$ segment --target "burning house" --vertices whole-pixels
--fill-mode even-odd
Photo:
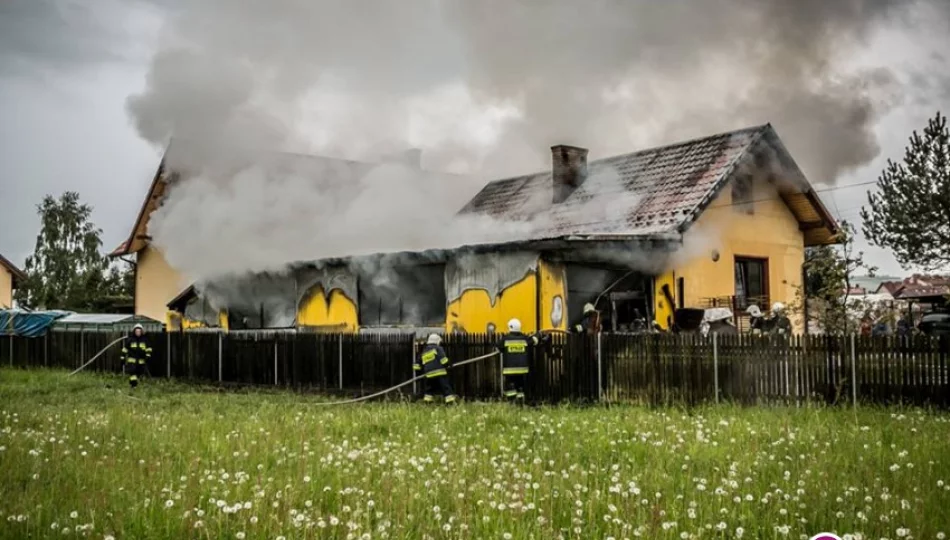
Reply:
[[[607,331],[630,331],[655,325],[668,330],[674,323],[675,309],[694,307],[729,307],[739,315],[748,306],[792,301],[801,281],[805,247],[836,242],[837,226],[770,124],[588,162],[588,150],[565,145],[551,148],[551,170],[487,183],[458,213],[458,220],[505,225],[504,234],[479,239],[473,236],[449,246],[387,253],[384,245],[375,253],[356,253],[283,265],[270,271],[240,274],[188,287],[147,233],[149,218],[177,183],[187,182],[187,171],[172,171],[164,164],[160,167],[130,237],[114,254],[136,256],[136,314],[165,318],[171,328],[214,326],[232,329],[285,328],[327,332],[388,331],[411,328],[480,333],[502,329],[512,316],[522,320],[525,331],[566,330],[580,320],[584,304],[594,304]],[[332,160],[307,157],[308,169],[293,172],[312,176],[316,190]],[[340,205],[360,203],[357,195],[339,200]],[[437,181],[419,172],[420,181]]]

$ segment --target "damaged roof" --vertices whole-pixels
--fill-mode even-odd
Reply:
[[[550,171],[495,181],[488,184],[461,210],[462,214],[480,214],[511,221],[531,221],[537,224],[534,235],[537,239],[577,236],[610,236],[615,235],[648,236],[683,233],[716,196],[728,181],[751,164],[759,170],[780,171],[781,181],[770,179],[800,224],[807,245],[833,244],[838,231],[836,222],[821,202],[770,125],[758,126],[603,159],[590,161],[588,176],[563,202],[555,203],[553,199],[554,181]]]

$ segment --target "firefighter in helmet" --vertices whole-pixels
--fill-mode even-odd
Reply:
[[[146,338],[143,326],[140,324],[136,324],[133,329],[132,334],[122,348],[122,355],[125,361],[125,370],[129,377],[130,388],[134,389],[137,387],[140,375],[144,375],[147,368],[147,362],[151,357],[152,349]]]
[[[530,358],[535,347],[550,338],[550,336],[539,337],[535,335],[529,336],[522,333],[522,326],[519,319],[515,318],[508,321],[508,332],[502,339],[500,345],[503,361],[504,396],[510,401],[523,402],[525,398],[525,388],[529,371]]]
[[[600,315],[593,304],[587,302],[583,309],[583,315],[579,324],[575,325],[574,329],[576,333],[597,334],[601,331],[600,322]]]
[[[772,307],[772,333],[783,336],[789,336],[792,332],[792,327],[790,319],[786,314],[786,309],[784,304],[780,302],[775,302]]]
[[[445,403],[455,403],[459,397],[454,393],[448,377],[448,369],[450,362],[444,350],[441,346],[442,339],[439,335],[434,333],[429,335],[426,344],[421,353],[417,358],[414,367],[415,372],[425,374],[425,385],[423,397],[423,401],[427,403],[434,402],[436,394],[442,394]]]

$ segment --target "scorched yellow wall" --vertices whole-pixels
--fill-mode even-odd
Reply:
[[[12,275],[4,266],[0,265],[0,308],[8,308],[12,307]]]
[[[208,326],[203,322],[186,318],[182,313],[171,310],[166,314],[166,330],[186,330],[207,328]],[[229,328],[227,311],[221,310],[219,313],[218,327],[226,332]]]
[[[358,327],[358,312],[356,304],[339,289],[333,289],[328,298],[322,287],[318,287],[302,300],[298,308],[298,326],[305,327],[311,327],[333,331],[356,332]]]
[[[517,318],[521,321],[523,333],[533,333],[537,331],[537,290],[538,284],[536,272],[531,271],[521,280],[500,292],[493,302],[486,289],[471,289],[464,291],[461,297],[449,303],[447,310],[446,332],[452,332],[456,330],[472,333],[485,333],[489,323],[494,323],[497,332],[507,332],[507,324],[510,319]]]
[[[539,263],[540,281],[540,317],[542,330],[556,330],[567,331],[567,305],[566,270],[564,264],[547,262],[542,259]],[[552,314],[554,313],[556,301],[560,303],[558,307],[560,319],[559,324],[554,324]]]
[[[673,294],[677,294],[673,278],[684,278],[684,307],[700,307],[704,298],[735,296],[735,257],[767,258],[769,295],[771,302],[779,301],[789,305],[794,302],[801,281],[804,258],[804,236],[796,219],[773,187],[764,183],[753,186],[753,214],[746,213],[733,203],[731,186],[727,185],[687,232],[683,250],[679,255],[680,262],[674,264],[672,271],[657,278],[658,290],[661,283],[669,283]],[[712,253],[715,248],[719,253],[719,261],[713,261]],[[666,320],[658,318],[657,322],[664,326]],[[769,306],[759,306],[765,311]],[[658,304],[663,296],[657,296]]]
[[[135,288],[135,313],[160,321],[165,320],[168,309],[167,305],[184,287],[182,276],[168,264],[162,253],[150,244],[137,253],[136,281]]]

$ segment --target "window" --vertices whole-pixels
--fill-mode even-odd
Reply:
[[[753,304],[757,304],[767,301],[768,293],[768,259],[746,258],[737,258],[735,260],[735,292],[737,308],[744,309]]]
[[[358,308],[360,325],[369,327],[392,326],[445,326],[446,302],[444,281],[445,265],[440,264],[384,268],[370,274],[361,274],[358,288],[359,302]]]
[[[732,187],[732,203],[736,211],[743,212],[750,215],[754,213],[753,192],[753,184],[751,175],[740,175],[734,179]]]

